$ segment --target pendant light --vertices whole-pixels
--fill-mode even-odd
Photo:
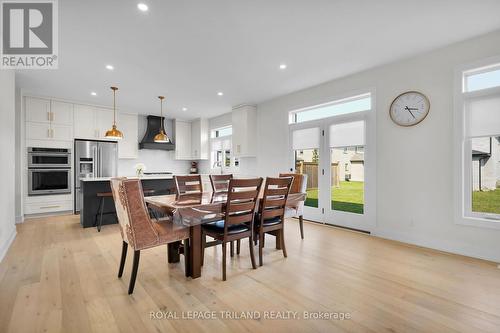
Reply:
[[[110,87],[113,92],[113,122],[112,129],[108,130],[104,136],[108,139],[120,140],[124,137],[123,136],[122,132],[117,129],[116,122],[116,91],[119,89],[116,87]]]
[[[171,142],[164,130],[163,113],[162,111],[163,101],[165,97],[163,96],[158,96],[158,97],[160,100],[161,120],[159,133],[154,137],[154,142],[159,143],[169,143]]]

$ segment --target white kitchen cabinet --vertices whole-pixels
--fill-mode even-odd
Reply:
[[[46,99],[36,98],[32,97],[28,97],[25,99],[26,107],[26,120],[30,122],[50,123],[50,100]]]
[[[175,159],[180,160],[192,160],[191,148],[192,150],[191,141],[191,123],[186,121],[174,120],[174,133],[175,155]]]
[[[96,116],[96,122],[97,138],[103,140],[108,140],[105,136],[106,132],[112,128],[113,122],[113,110],[102,108],[95,108]],[[117,119],[117,127],[121,132],[120,124],[119,119]]]
[[[26,125],[26,139],[29,140],[52,140],[50,123],[27,122]]]
[[[123,139],[118,142],[118,157],[121,159],[134,159],[138,157],[138,116],[134,114],[120,114],[119,116],[120,124],[119,128],[124,135]]]
[[[51,124],[65,125],[72,126],[73,124],[73,104],[64,102],[56,101],[51,101],[50,114],[51,112],[50,120]]]
[[[64,141],[72,141],[74,137],[73,136],[73,127],[71,126],[55,124],[51,123],[51,139],[55,140]]]
[[[255,157],[256,155],[257,115],[257,110],[255,106],[248,105],[244,105],[233,109],[232,114],[232,151],[235,157]]]
[[[208,159],[209,153],[209,146],[208,131],[209,133],[208,119],[204,119],[200,118],[191,122],[191,153],[192,159],[201,160]]]
[[[96,123],[95,109],[89,106],[83,105],[74,105],[74,137],[78,139],[97,139],[98,137]]]

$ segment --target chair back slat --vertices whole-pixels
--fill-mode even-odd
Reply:
[[[252,211],[250,211],[243,214],[229,215],[228,216],[225,222],[225,224],[229,226],[232,225],[246,223],[252,222],[253,220],[254,215]]]
[[[250,230],[253,230],[254,215],[259,194],[262,183],[262,178],[256,178],[254,179],[230,179],[226,204],[226,208],[224,228],[224,236],[226,239],[228,232],[228,226],[237,224],[248,223]]]
[[[250,200],[255,197],[258,196],[260,190],[259,188],[259,191],[255,190],[244,190],[237,192],[232,192],[231,195],[231,200]]]
[[[229,187],[229,181],[233,178],[233,174],[225,174],[223,175],[209,175],[210,179],[213,193],[214,192],[227,192]]]
[[[292,187],[291,185],[290,193],[304,193],[306,192],[307,184],[307,174],[289,173],[280,173],[279,176],[280,178],[285,177],[293,177]]]
[[[176,195],[180,195],[188,193],[199,193],[203,192],[203,187],[201,177],[201,175],[174,175],[174,181],[176,189]]]
[[[260,222],[260,227],[263,229],[264,221],[272,218],[279,217],[281,218],[281,223],[283,223],[286,203],[293,179],[293,177],[285,177],[279,178],[267,177],[265,183],[264,192],[261,205],[259,208]]]

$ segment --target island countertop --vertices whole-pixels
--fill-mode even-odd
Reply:
[[[173,179],[173,175],[172,174],[168,175],[161,175],[153,176],[155,175],[138,177],[136,176],[121,176],[130,179],[152,180]],[[90,182],[109,181],[112,177],[95,177],[91,178],[81,178],[79,179],[83,182]]]

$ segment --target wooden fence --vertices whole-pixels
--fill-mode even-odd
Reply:
[[[319,167],[317,162],[311,162],[297,161],[295,168],[297,173],[307,174],[307,189],[314,188],[318,188],[318,177]],[[336,187],[340,186],[339,172],[338,167],[338,163],[331,163],[331,184]]]

